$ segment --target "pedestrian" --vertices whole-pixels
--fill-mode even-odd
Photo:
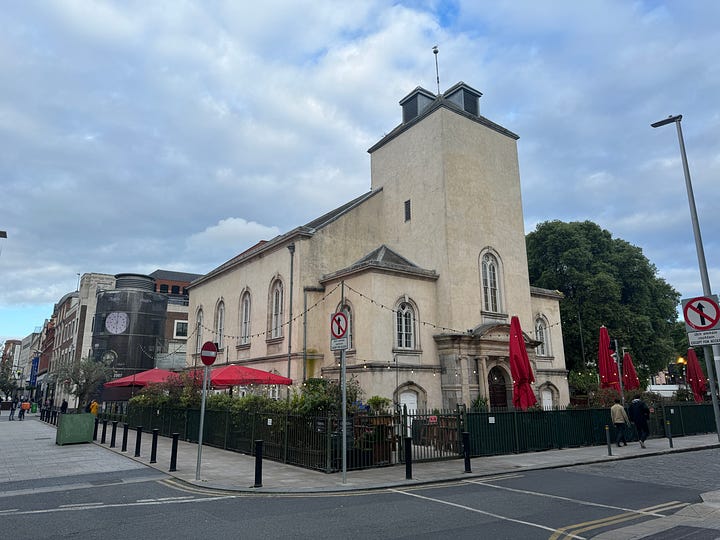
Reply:
[[[15,418],[15,414],[17,407],[17,398],[15,395],[12,400],[10,406],[9,421],[13,421]]]
[[[640,442],[641,448],[646,448],[645,441],[649,434],[648,420],[650,415],[649,407],[642,400],[640,395],[636,395],[629,407],[629,417],[635,426],[638,434],[638,438]]]
[[[68,403],[66,399],[63,399],[60,409],[60,412],[63,414],[67,413]]]
[[[627,446],[626,435],[625,437],[626,427],[630,422],[627,414],[619,399],[615,399],[614,403],[610,409],[611,419],[615,427],[616,433],[616,443],[619,448],[622,442],[624,446]]]
[[[18,420],[22,421],[24,419],[26,411],[30,409],[30,404],[25,397],[20,404],[20,405],[18,413]]]
[[[94,398],[90,404],[89,411],[89,412],[95,416],[97,416],[98,412],[98,408],[99,406],[96,400]]]

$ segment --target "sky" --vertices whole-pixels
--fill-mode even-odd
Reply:
[[[182,0],[154,1],[29,0],[4,4],[0,16],[0,196],[0,268],[0,340],[21,339],[42,326],[63,294],[76,290],[78,273],[149,273],[158,269],[204,274],[257,242],[291,230],[370,190],[370,158],[366,150],[402,121],[399,101],[418,86],[437,92],[434,48],[436,44],[441,92],[461,80],[483,93],[479,113],[519,135],[518,148],[526,233],[545,220],[592,221],[641,249],[663,278],[686,299],[703,293],[675,124],[652,130],[649,124],[682,113],[682,128],[711,285],[720,288],[720,137],[719,3],[713,0],[651,1],[392,1],[267,0],[260,2]]]

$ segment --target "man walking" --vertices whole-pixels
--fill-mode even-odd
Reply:
[[[625,428],[630,422],[628,416],[619,399],[615,399],[613,405],[610,410],[611,415],[611,419],[615,427],[616,433],[616,442],[618,447],[621,447],[621,441],[625,447],[627,443],[625,435]]]
[[[645,441],[649,434],[648,420],[650,415],[649,408],[641,399],[641,395],[636,395],[632,401],[629,408],[629,414],[630,420],[634,423],[637,430],[639,442],[642,448],[646,448]]]

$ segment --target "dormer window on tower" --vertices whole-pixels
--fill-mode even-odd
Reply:
[[[424,88],[418,87],[399,102],[402,107],[403,113],[403,123],[407,123],[422,114],[432,103],[436,98],[436,96]]]
[[[445,99],[457,105],[463,110],[475,116],[479,116],[479,99],[482,95],[482,93],[470,87],[461,81],[446,91],[444,95]]]

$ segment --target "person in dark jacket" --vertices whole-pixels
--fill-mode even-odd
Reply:
[[[628,411],[630,420],[633,422],[636,428],[641,447],[645,449],[645,441],[649,434],[649,429],[648,422],[650,414],[648,406],[641,400],[641,396],[637,395],[632,401]]]
[[[63,399],[60,409],[60,412],[64,414],[67,412],[68,404],[67,400]]]

